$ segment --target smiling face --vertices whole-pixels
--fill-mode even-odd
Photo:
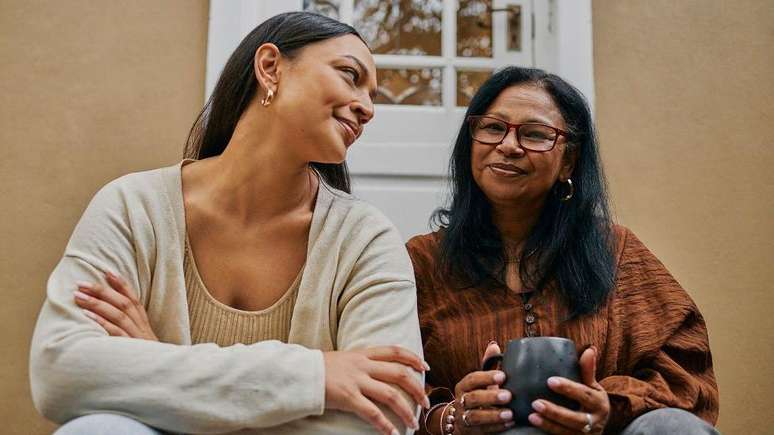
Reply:
[[[491,203],[496,206],[509,207],[516,205],[533,205],[540,208],[552,187],[558,181],[564,181],[571,176],[574,160],[571,156],[564,156],[567,144],[565,136],[560,136],[552,150],[545,152],[537,152],[523,149],[517,142],[515,129],[511,131],[500,145],[487,145],[473,140],[471,150],[471,167],[473,178]],[[505,88],[482,115],[495,117],[513,124],[532,123],[544,124],[565,131],[567,127],[561,113],[549,93],[534,83],[526,83]]]
[[[376,91],[376,70],[373,58],[367,46],[355,35],[346,35],[310,44],[301,49],[290,58],[282,58],[276,73],[276,96],[269,107],[275,117],[271,120],[282,132],[283,139],[298,157],[307,161],[323,163],[339,163],[345,160],[347,148],[361,135],[364,126],[373,116],[373,97]]]

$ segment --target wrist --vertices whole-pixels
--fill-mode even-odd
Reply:
[[[423,427],[425,431],[429,434],[435,434],[435,431],[431,430],[431,428],[435,428],[439,426],[436,423],[434,426],[433,422],[436,421],[433,416],[440,409],[446,406],[447,402],[441,402],[434,405],[427,410],[426,409],[425,414],[423,420]],[[440,421],[440,419],[437,420]]]

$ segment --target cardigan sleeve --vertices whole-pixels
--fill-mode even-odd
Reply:
[[[423,353],[417,312],[416,289],[412,266],[397,229],[379,212],[373,210],[360,225],[360,232],[372,234],[362,247],[349,248],[357,253],[357,258],[348,276],[337,305],[338,324],[335,338],[337,350],[350,350],[383,345],[397,345],[414,353],[423,359]],[[407,430],[401,420],[385,406],[379,406],[402,434]],[[411,396],[399,390],[409,403],[415,405],[415,418],[419,413],[420,407]],[[418,381],[423,382],[424,378],[421,373],[413,372]],[[374,429],[364,426],[362,431],[370,433]]]
[[[600,381],[610,397],[611,411],[607,432],[617,433],[638,416],[655,409],[666,407],[680,408],[693,413],[712,424],[716,422],[718,414],[718,390],[714,375],[707,331],[704,320],[696,305],[658,259],[627,229],[621,237],[625,238],[618,269],[616,294],[610,310],[610,318],[608,346],[603,357],[607,366],[615,369]]]
[[[125,202],[125,192],[114,182],[105,187],[95,196],[76,227],[63,256],[48,280],[46,299],[40,313],[31,344],[30,367],[31,392],[35,406],[46,417],[59,423],[90,413],[109,412],[122,414],[158,428],[178,432],[209,433],[232,431],[249,427],[266,427],[309,416],[322,414],[324,405],[324,365],[321,351],[272,341],[221,348],[214,344],[185,345],[108,336],[104,330],[85,316],[72,300],[77,281],[104,282],[103,273],[108,270],[121,274],[141,291],[140,300],[148,301],[146,283],[140,283],[138,260],[143,255],[136,245],[146,234],[137,228],[138,222],[129,218],[129,208],[142,206]]]

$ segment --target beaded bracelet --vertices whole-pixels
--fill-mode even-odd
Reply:
[[[454,402],[448,402],[444,408],[441,414],[440,427],[442,435],[453,435],[455,428],[454,424],[455,422],[455,416],[456,410],[453,406]],[[450,407],[450,414],[444,418],[444,416]]]

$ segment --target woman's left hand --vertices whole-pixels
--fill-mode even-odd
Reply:
[[[104,286],[98,283],[78,282],[78,290],[74,292],[75,303],[83,309],[85,315],[92,319],[105,329],[110,336],[119,336],[158,341],[158,339],[152,330],[145,309],[136,296],[136,292],[131,288],[125,280],[107,271],[105,277],[109,287]]]
[[[580,404],[580,411],[571,410],[542,399],[533,402],[533,408],[536,412],[529,415],[528,419],[535,426],[551,434],[563,435],[568,434],[600,434],[604,431],[610,412],[610,405],[608,396],[605,390],[595,379],[597,352],[595,346],[583,351],[579,362],[583,384],[560,377],[549,378],[548,385],[550,389],[573,400]]]

